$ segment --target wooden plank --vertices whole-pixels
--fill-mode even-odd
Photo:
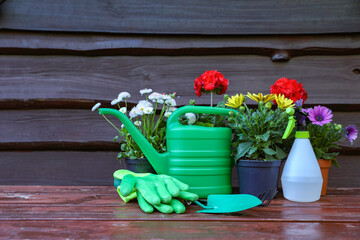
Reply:
[[[38,30],[43,31],[69,31],[92,32],[131,33],[188,34],[283,34],[306,33],[329,33],[358,32],[360,28],[359,24],[360,18],[357,10],[358,2],[354,0],[349,0],[345,2],[341,0],[327,1],[323,0],[314,2],[273,1],[260,0],[255,3],[249,0],[245,1],[194,1],[170,2],[137,0],[139,1],[99,1],[95,0],[87,1],[74,1],[16,0],[7,1],[1,5],[1,16],[0,29]]]
[[[36,187],[22,186],[14,186],[10,188],[6,186],[0,186],[1,191],[0,196],[0,235],[8,239],[49,239],[66,238],[105,239],[124,238],[128,239],[145,238],[157,239],[175,237],[200,239],[218,237],[229,239],[236,238],[262,238],[271,239],[280,237],[286,239],[309,237],[323,239],[354,239],[360,234],[360,214],[358,189],[340,190],[335,189],[330,196],[322,197],[319,201],[312,203],[298,203],[285,200],[281,197],[274,199],[270,206],[252,208],[241,213],[221,214],[200,214],[195,212],[200,208],[195,205],[188,206],[185,214],[161,214],[157,212],[150,214],[144,214],[138,207],[136,203],[124,203],[120,201],[113,187],[81,187],[53,186]],[[113,189],[113,194],[107,191]]]
[[[360,177],[358,173],[360,172],[360,157],[359,155],[356,155],[352,156],[339,156],[338,159],[337,159],[341,167],[337,168],[333,166],[329,169],[329,173],[328,186],[333,187],[342,187],[346,185],[346,187],[360,187]]]
[[[185,239],[273,239],[281,238],[286,239],[306,239],[310,237],[313,239],[356,239],[360,233],[360,224],[356,223],[287,223],[251,222],[247,223],[229,222],[207,222],[205,223],[196,221],[178,222],[150,221],[152,222],[140,221],[75,221],[63,220],[59,221],[55,220],[51,221],[26,221],[0,221],[0,235],[7,239],[149,239],[168,239],[172,238]]]
[[[204,37],[191,35],[187,36],[162,36],[144,35],[132,36],[97,34],[97,33],[80,34],[76,33],[61,33],[9,31],[2,31],[0,35],[0,54],[5,55],[17,54],[20,55],[32,54],[39,55],[68,55],[105,56],[124,55],[147,56],[161,55],[174,56],[197,55],[225,55],[252,54],[273,57],[276,53],[287,52],[289,60],[293,57],[307,55],[359,55],[360,51],[360,34],[322,35],[306,36],[308,35],[284,36],[223,36],[219,37],[213,36]]]
[[[63,186],[41,185],[0,185],[0,193],[5,193],[9,194],[13,193],[17,194],[18,193],[35,193],[39,194],[56,193],[63,193],[84,194],[88,194],[88,192],[92,192],[92,194],[109,194],[114,195],[114,186],[100,186],[102,187],[96,186]],[[360,189],[353,188],[354,194],[358,192]],[[344,190],[338,192],[344,195]]]
[[[112,139],[117,133],[115,129],[109,124],[96,112],[91,112],[90,110],[66,109],[46,109],[42,110],[20,110],[16,111],[10,110],[6,110],[0,111],[2,118],[0,118],[0,131],[4,137],[0,137],[0,150],[42,150],[38,147],[59,150],[64,150],[69,149],[106,150],[105,147],[111,150],[115,150],[119,149],[118,144],[112,144]],[[360,125],[360,112],[334,112],[333,122],[341,124],[345,127],[351,124]],[[360,141],[355,141],[352,145],[344,139],[340,144],[345,147],[360,148]],[[120,127],[121,123],[118,119],[111,116],[107,116],[116,126]],[[76,143],[81,143],[77,147]],[[17,143],[12,145],[8,143]]]
[[[72,99],[5,99],[0,101],[0,110],[18,110],[51,109],[90,109],[97,103],[101,103],[101,107],[113,107],[110,100],[98,100]],[[326,104],[325,106],[332,110],[334,112],[360,112],[360,104]],[[130,109],[138,103],[133,99],[128,100],[128,108]],[[257,107],[257,103],[249,101],[247,104],[251,109]],[[306,103],[304,107],[309,108],[319,105],[320,104],[310,104]],[[208,106],[210,105],[207,102],[204,104],[197,104],[195,105]],[[185,106],[179,104],[176,106],[178,107]],[[124,106],[124,103],[120,103],[121,106]],[[160,109],[158,109],[158,113],[160,113]]]
[[[177,92],[179,97],[175,100],[181,105],[188,104],[189,99],[196,99],[198,104],[209,104],[211,96],[196,97],[193,88],[193,80],[208,69],[218,69],[230,81],[228,94],[232,95],[239,92],[261,92],[268,93],[270,87],[278,78],[285,77],[296,79],[303,84],[309,95],[308,104],[360,104],[360,96],[357,91],[360,87],[359,75],[355,69],[359,69],[360,56],[307,56],[294,58],[288,63],[273,63],[268,58],[260,56],[241,55],[239,56],[205,56],[183,57],[134,57],[128,56],[106,57],[99,57],[53,56],[0,56],[0,100],[19,99],[67,99],[112,100],[122,91],[128,91],[135,97],[131,100],[136,102],[139,98],[138,90],[148,87],[160,92]],[[216,96],[215,101],[221,100],[223,96]]]
[[[54,152],[31,152],[0,152],[0,184],[21,185],[113,185],[113,179],[112,175],[114,171],[125,166],[120,164],[116,159],[117,153],[115,152]]]
[[[57,218],[74,213],[83,213],[93,217],[94,214],[109,214],[109,208],[114,207],[119,207],[117,211],[128,212],[136,210],[134,214],[123,216],[127,218],[136,218],[141,212],[135,200],[125,204],[116,193],[116,189],[112,186],[96,186],[100,188],[105,187],[109,187],[105,190],[98,190],[86,189],[87,192],[78,192],[73,190],[68,192],[61,186],[53,186],[53,192],[33,192],[18,191],[7,191],[1,190],[0,195],[0,212],[12,218],[20,218],[17,214],[22,208],[23,217],[26,215],[33,217],[37,214],[43,214],[41,218],[47,218],[49,211],[53,217],[55,213],[58,213]],[[283,198],[281,193],[266,208],[269,214],[277,209],[281,207],[290,208],[325,208],[329,210],[338,208],[351,209],[360,209],[358,203],[360,199],[359,195],[328,195],[321,197],[321,200],[310,204],[289,201]],[[195,211],[201,208],[194,204],[189,207],[186,215],[180,215],[180,218],[188,218],[192,214],[196,215]],[[232,219],[240,215],[227,214],[228,219]],[[95,206],[91,211],[83,211],[90,206]],[[220,216],[214,215],[211,221]],[[9,186],[2,185],[1,188],[9,188]],[[16,189],[17,186],[11,186]],[[198,217],[204,217],[202,214]],[[54,190],[58,187],[58,191]]]
[[[93,194],[100,195],[98,194],[104,195],[109,194],[114,196],[114,190],[113,186],[68,186],[62,186],[40,185],[0,185],[0,193],[5,193],[9,194],[13,193],[17,194],[20,193],[32,194],[31,193],[41,194],[56,193],[65,193],[84,194],[88,194],[89,191]],[[327,196],[340,196],[360,195],[360,188],[338,188],[330,187],[327,192]],[[342,204],[334,199],[333,203],[338,204]],[[271,205],[275,205],[274,201]],[[276,202],[280,201],[279,198]],[[332,197],[328,199],[333,199]]]
[[[7,136],[6,138],[2,137],[0,142],[10,142],[14,143],[19,142],[27,142],[31,143],[38,142],[57,142],[61,145],[61,142],[77,142],[81,143],[92,142],[113,142],[113,139],[117,132],[103,117],[96,112],[92,112],[91,109],[87,110],[71,110],[49,109],[47,110],[1,111],[2,118],[0,121],[0,132],[2,132],[2,136]],[[121,122],[115,118],[109,118],[120,128]],[[120,146],[116,145],[117,149],[120,149]]]
[[[90,191],[86,194],[62,193],[0,193],[0,212],[2,216],[0,221],[15,220],[92,220],[97,220],[101,221],[105,220],[150,221],[155,221],[160,218],[164,221],[189,221],[193,220],[206,222],[208,221],[267,222],[343,222],[360,223],[360,208],[358,203],[360,199],[359,195],[341,196],[328,196],[322,197],[319,201],[312,203],[297,203],[286,200],[281,197],[274,199],[272,203],[266,207],[257,207],[240,212],[224,214],[200,214],[195,211],[201,210],[201,206],[193,205],[188,206],[184,214],[163,214],[156,211],[152,214],[144,214],[136,202],[125,203],[118,197],[115,188],[113,194],[95,194]]]
[[[126,167],[124,163],[120,164],[115,160],[118,152],[108,152],[54,151],[36,151],[12,152],[0,151],[0,184],[21,185],[112,185],[113,180],[112,175],[115,170]],[[348,156],[338,156],[338,161],[342,168],[331,167],[330,171],[328,187],[360,187],[360,178],[358,174],[360,167],[360,155]],[[238,187],[237,171],[234,166],[232,176],[232,183],[234,187]]]

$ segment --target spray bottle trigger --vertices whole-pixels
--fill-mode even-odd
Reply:
[[[283,135],[282,139],[286,139],[290,134],[292,131],[292,130],[295,126],[296,119],[294,118],[293,114],[295,113],[294,109],[290,108],[288,108],[287,110],[286,108],[286,113],[291,116],[289,116],[289,121],[286,129]]]

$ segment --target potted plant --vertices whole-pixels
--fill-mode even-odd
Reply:
[[[228,118],[228,126],[232,128],[234,135],[232,144],[234,149],[233,155],[233,159],[237,165],[239,182],[239,189],[240,193],[252,194],[258,197],[267,196],[267,199],[273,198],[277,191],[277,186],[281,161],[286,158],[291,146],[292,139],[283,140],[282,137],[287,125],[288,119],[285,109],[294,107],[293,101],[286,98],[282,95],[269,94],[264,96],[262,93],[254,94],[249,93],[245,96],[242,94],[238,94],[227,99],[225,106],[239,110],[238,114],[233,115]],[[256,108],[249,108],[246,103],[247,98],[251,99],[258,104]],[[272,103],[273,99],[278,106],[273,110]]]
[[[160,153],[166,152],[166,120],[176,108],[175,93],[171,94],[161,94],[156,92],[152,92],[152,89],[144,89],[139,92],[145,99],[139,101],[129,112],[127,100],[131,95],[127,92],[121,92],[116,99],[111,102],[111,105],[116,105],[120,112],[127,115],[131,119],[133,123],[157,151]],[[128,169],[134,172],[148,172],[155,173],[155,172],[141,150],[127,130],[123,125],[119,128],[114,125],[106,116],[102,115],[108,123],[114,127],[118,134],[114,137],[113,141],[120,142],[120,146],[121,150],[116,159],[125,159]],[[92,111],[94,111],[100,107],[100,103],[98,103],[93,107]],[[161,108],[160,113],[156,118],[156,110]],[[124,105],[120,105],[123,101]]]
[[[321,195],[325,195],[326,193],[329,169],[332,164],[339,168],[339,165],[336,158],[339,154],[339,152],[333,150],[339,149],[338,141],[342,139],[344,136],[352,143],[357,137],[358,132],[355,126],[351,125],[344,129],[340,124],[333,123],[332,120],[333,115],[331,110],[328,108],[320,105],[313,108],[302,108],[307,98],[307,94],[303,88],[302,84],[298,84],[295,79],[281,78],[274,83],[271,87],[270,92],[274,94],[282,94],[286,97],[293,100],[297,109],[305,114],[307,117],[307,129],[310,135],[310,140],[322,172],[323,180],[323,186]]]

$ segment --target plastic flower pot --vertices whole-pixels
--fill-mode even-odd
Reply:
[[[282,161],[280,160],[265,161],[261,160],[239,160],[237,163],[238,174],[239,186],[239,190],[240,194],[249,194],[253,195],[257,197],[262,194],[276,191],[279,177],[279,173],[280,167]]]
[[[323,183],[321,192],[321,196],[327,195],[326,194],[327,190],[328,178],[329,173],[329,169],[331,166],[331,160],[322,159],[318,159],[318,161],[321,171],[323,179]]]
[[[127,170],[129,170],[136,173],[152,173],[156,174],[155,170],[153,168],[149,162],[146,158],[142,158],[136,159],[125,158],[125,161],[127,165]]]

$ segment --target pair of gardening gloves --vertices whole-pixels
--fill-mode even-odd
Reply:
[[[177,199],[181,199],[192,202],[198,199],[198,195],[187,191],[190,187],[188,185],[172,177],[165,175],[159,175],[147,173],[134,173],[128,170],[121,169],[114,172],[114,184],[120,197],[126,202],[128,202],[133,199],[137,198],[140,208],[146,213],[152,213],[156,208],[159,212],[166,213],[185,213],[185,206]]]

